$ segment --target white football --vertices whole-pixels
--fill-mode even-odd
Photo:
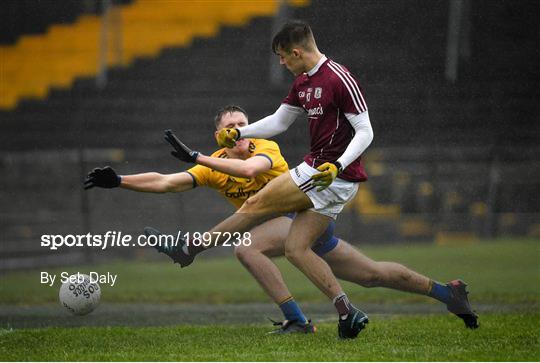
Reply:
[[[84,315],[89,313],[95,309],[98,305],[100,300],[101,292],[100,286],[95,282],[91,282],[88,275],[79,273],[70,276],[66,282],[64,282],[60,288],[59,297],[61,305],[73,314],[76,315]]]

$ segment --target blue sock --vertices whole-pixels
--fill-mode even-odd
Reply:
[[[450,301],[452,294],[450,289],[448,286],[444,285],[432,280],[431,283],[431,288],[427,295],[431,297],[446,304]]]
[[[307,322],[307,320],[297,303],[296,303],[292,297],[290,297],[283,302],[279,304],[279,306],[284,315],[286,320],[296,320],[300,322]]]

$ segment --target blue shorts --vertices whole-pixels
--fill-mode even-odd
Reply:
[[[321,257],[332,250],[337,246],[338,242],[338,238],[334,236],[335,222],[333,219],[329,224],[327,228],[319,237],[315,242],[312,247],[312,249],[317,255]],[[289,213],[285,215],[285,216],[291,219],[295,219],[296,213]]]

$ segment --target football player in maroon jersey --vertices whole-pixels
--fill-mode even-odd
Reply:
[[[361,156],[374,138],[364,94],[356,78],[342,65],[326,57],[318,49],[311,29],[306,22],[294,21],[286,24],[273,38],[272,49],[279,57],[280,63],[296,76],[289,93],[275,113],[247,126],[223,129],[218,134],[219,146],[232,147],[242,138],[269,138],[283,132],[302,114],[308,114],[311,143],[310,151],[305,155],[303,163],[274,179],[256,195],[248,199],[237,212],[215,227],[209,232],[244,232],[277,215],[293,212],[297,212],[285,242],[285,257],[299,269],[325,294],[332,300],[338,313],[338,333],[341,338],[355,338],[368,322],[367,315],[352,305],[326,262],[311,250],[311,246],[343,209],[344,205],[355,196],[360,182],[367,181],[367,175],[361,161]],[[463,308],[459,314],[470,328],[477,326],[476,316],[469,306],[464,283],[459,282],[455,288],[460,291],[458,300]],[[186,241],[186,248],[182,248],[181,265],[189,265],[197,254],[209,248],[201,245],[196,246]],[[438,284],[432,288],[438,294],[450,297],[452,286]],[[209,247],[219,245],[219,240],[213,240]]]

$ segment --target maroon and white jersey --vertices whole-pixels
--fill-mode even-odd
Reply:
[[[311,142],[310,153],[304,157],[304,161],[312,167],[316,167],[326,162],[335,162],[344,152],[356,133],[344,114],[360,114],[368,109],[360,86],[355,77],[343,66],[323,56],[317,67],[312,70],[297,77],[294,82],[287,97],[282,102],[291,106],[302,107],[308,115]],[[355,182],[367,180],[367,174],[359,158],[354,161],[338,176],[342,179]]]

